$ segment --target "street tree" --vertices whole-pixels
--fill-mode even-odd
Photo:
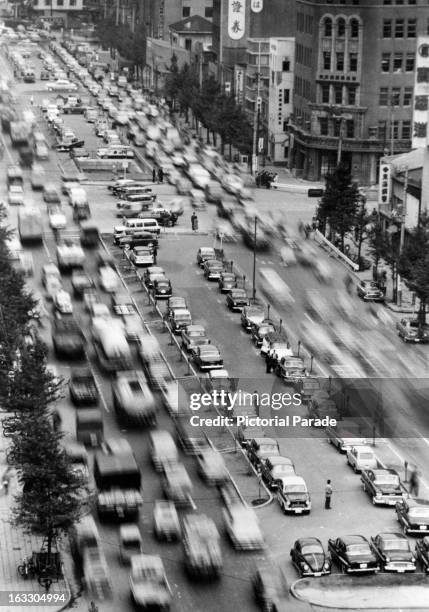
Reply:
[[[429,217],[425,214],[421,219],[419,225],[410,232],[404,241],[404,246],[399,257],[398,266],[398,271],[408,288],[416,294],[420,301],[418,315],[419,323],[423,326],[426,322],[426,306],[429,301]]]
[[[167,67],[168,73],[166,76],[164,86],[164,94],[167,99],[171,101],[171,105],[173,112],[176,108],[177,101],[180,88],[180,80],[178,63],[178,59],[175,53],[173,53],[171,59],[170,66]]]
[[[326,184],[323,196],[320,200],[317,213],[317,217],[322,231],[326,234],[326,228],[328,224],[330,229],[330,234],[329,238],[333,240],[338,236],[341,250],[344,251],[344,245],[345,235],[353,229],[354,224],[359,206],[362,200],[357,184],[352,181],[351,173],[347,165],[340,163],[334,171],[326,176]]]

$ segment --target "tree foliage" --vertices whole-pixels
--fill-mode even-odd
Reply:
[[[406,284],[410,290],[414,291],[420,300],[419,317],[421,324],[425,324],[426,310],[426,305],[429,301],[429,217],[425,214],[421,219],[419,225],[410,232],[406,238],[404,246],[398,262],[398,271],[404,279]]]
[[[97,28],[97,32],[101,43],[103,47],[111,50],[115,49],[119,52],[120,56],[132,63],[136,73],[142,70],[146,62],[146,39],[145,32],[143,28],[133,32],[128,25],[122,24],[117,24],[113,16],[110,16],[100,22]]]
[[[344,240],[346,233],[350,231],[354,228],[359,206],[362,200],[357,184],[353,183],[351,173],[347,165],[339,164],[333,173],[327,175],[324,193],[320,201],[317,214],[320,226],[324,231],[328,223],[332,234],[339,237],[342,251],[344,249]]]

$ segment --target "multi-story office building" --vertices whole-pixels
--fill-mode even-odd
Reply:
[[[293,74],[295,38],[248,38],[247,43],[247,61],[245,70],[244,107],[253,120],[257,118],[255,111],[259,106],[259,111],[257,119],[259,121],[258,150],[273,163],[284,163],[288,160],[289,148],[288,124],[292,109]]]
[[[410,149],[412,133],[412,110],[417,36],[429,32],[429,9],[427,0],[297,0],[296,54],[294,92],[294,107],[291,124],[290,166],[294,168],[297,174],[311,180],[318,180],[335,167],[339,159],[350,164],[354,177],[363,183],[370,184],[377,182],[378,162],[383,155],[401,153]]]
[[[83,10],[83,0],[32,0],[32,8],[38,16],[52,20],[57,19],[62,19],[64,24],[67,25],[69,17],[75,15]]]

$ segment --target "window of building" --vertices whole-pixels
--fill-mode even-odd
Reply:
[[[389,53],[382,53],[381,64],[381,71],[384,72],[390,72],[390,68],[391,54]]]
[[[342,123],[340,119],[334,118],[333,121],[333,135],[336,137],[340,137],[341,131]]]
[[[288,128],[289,120],[287,119],[283,121],[283,132],[287,132],[288,130]]]
[[[401,135],[402,139],[410,139],[411,137],[411,121],[407,120],[404,120],[402,123],[402,131]]]
[[[390,5],[392,4],[392,0],[383,0],[383,4],[386,5]]]
[[[416,5],[416,0],[408,0],[408,4],[411,5]]]
[[[329,133],[328,118],[324,117],[320,117],[319,120],[320,130],[320,134],[324,136],[327,136]]]
[[[355,5],[359,5],[359,1],[361,0],[352,0],[352,4]]]
[[[339,71],[343,71],[344,69],[344,53],[342,52],[337,52],[336,55],[336,70]]]
[[[57,6],[64,6],[64,0],[57,0]]]
[[[395,4],[398,5],[402,5],[404,4],[404,0],[395,0]]]
[[[349,56],[349,69],[351,72],[355,72],[357,71],[358,63],[358,54],[356,53],[350,53]]]
[[[391,135],[395,140],[399,138],[399,122],[398,120],[394,120],[391,124],[390,128],[391,130]]]
[[[355,122],[352,120],[347,120],[346,123],[346,137],[349,138],[354,138],[355,136]]]
[[[327,51],[325,52],[323,52],[323,69],[326,70],[330,70],[331,68],[331,52]]]
[[[185,18],[190,16],[191,12],[191,8],[188,6],[189,7],[184,6],[183,8],[182,6],[182,17]]]
[[[386,139],[386,121],[384,120],[382,120],[378,122],[378,138],[381,140],[385,141]]]
[[[290,102],[290,89],[284,89],[283,92],[283,103],[285,104],[289,104]]]
[[[395,38],[403,38],[404,36],[404,20],[402,19],[397,19],[395,22]]]
[[[357,19],[352,19],[350,22],[350,34],[352,38],[358,38],[359,34],[359,23]]]
[[[383,21],[383,38],[390,38],[392,35],[392,20],[390,19],[386,19],[384,20]]]
[[[388,91],[389,91],[387,87],[381,87],[379,91],[379,105],[382,106],[387,106],[388,104]]]
[[[290,70],[290,60],[288,59],[283,59],[282,64],[282,71],[285,72],[289,72]]]
[[[51,4],[51,0],[45,0],[45,6],[50,6]]]
[[[416,37],[417,27],[417,19],[408,19],[407,26],[407,38],[414,38]]]
[[[321,102],[324,103],[329,103],[330,101],[330,85],[326,83],[322,83],[320,88],[321,90]]]
[[[401,88],[399,87],[394,87],[393,89],[392,87],[391,99],[390,101],[392,106],[400,106]]]
[[[347,87],[347,101],[348,105],[355,105],[356,103],[356,87],[352,86],[348,86],[350,87]]]
[[[333,36],[332,35],[332,21],[330,18],[326,18],[324,22],[324,36],[329,37]]]
[[[189,51],[193,50],[192,49],[192,39],[185,39],[185,49]]]
[[[403,106],[411,106],[411,103],[413,95],[413,88],[411,87],[405,87],[404,89],[403,102]]]
[[[340,85],[335,85],[334,90],[334,96],[335,104],[342,104],[342,86]]]
[[[403,60],[403,54],[401,53],[395,53],[393,59],[393,71],[397,72],[402,70]]]
[[[408,72],[412,72],[414,71],[415,63],[415,57],[414,53],[407,53],[406,57],[405,70]]]
[[[213,8],[212,6],[208,6],[206,7],[205,8],[205,17],[209,19],[213,17]]]
[[[337,22],[337,36],[340,37],[344,37],[345,35],[345,21],[343,18],[339,18]]]

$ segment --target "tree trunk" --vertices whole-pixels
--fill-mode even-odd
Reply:
[[[223,156],[225,152],[225,143],[222,137],[221,138],[221,155]]]
[[[397,283],[397,275],[396,264],[394,261],[392,264],[392,276],[393,286],[392,299],[396,304],[397,296],[397,292],[398,288]]]
[[[230,141],[229,146],[229,161],[232,161],[232,144]]]
[[[208,127],[206,129],[206,141],[209,146],[210,144],[210,131]]]
[[[215,131],[212,132],[213,138],[213,144],[216,148],[217,144],[217,136]]]

